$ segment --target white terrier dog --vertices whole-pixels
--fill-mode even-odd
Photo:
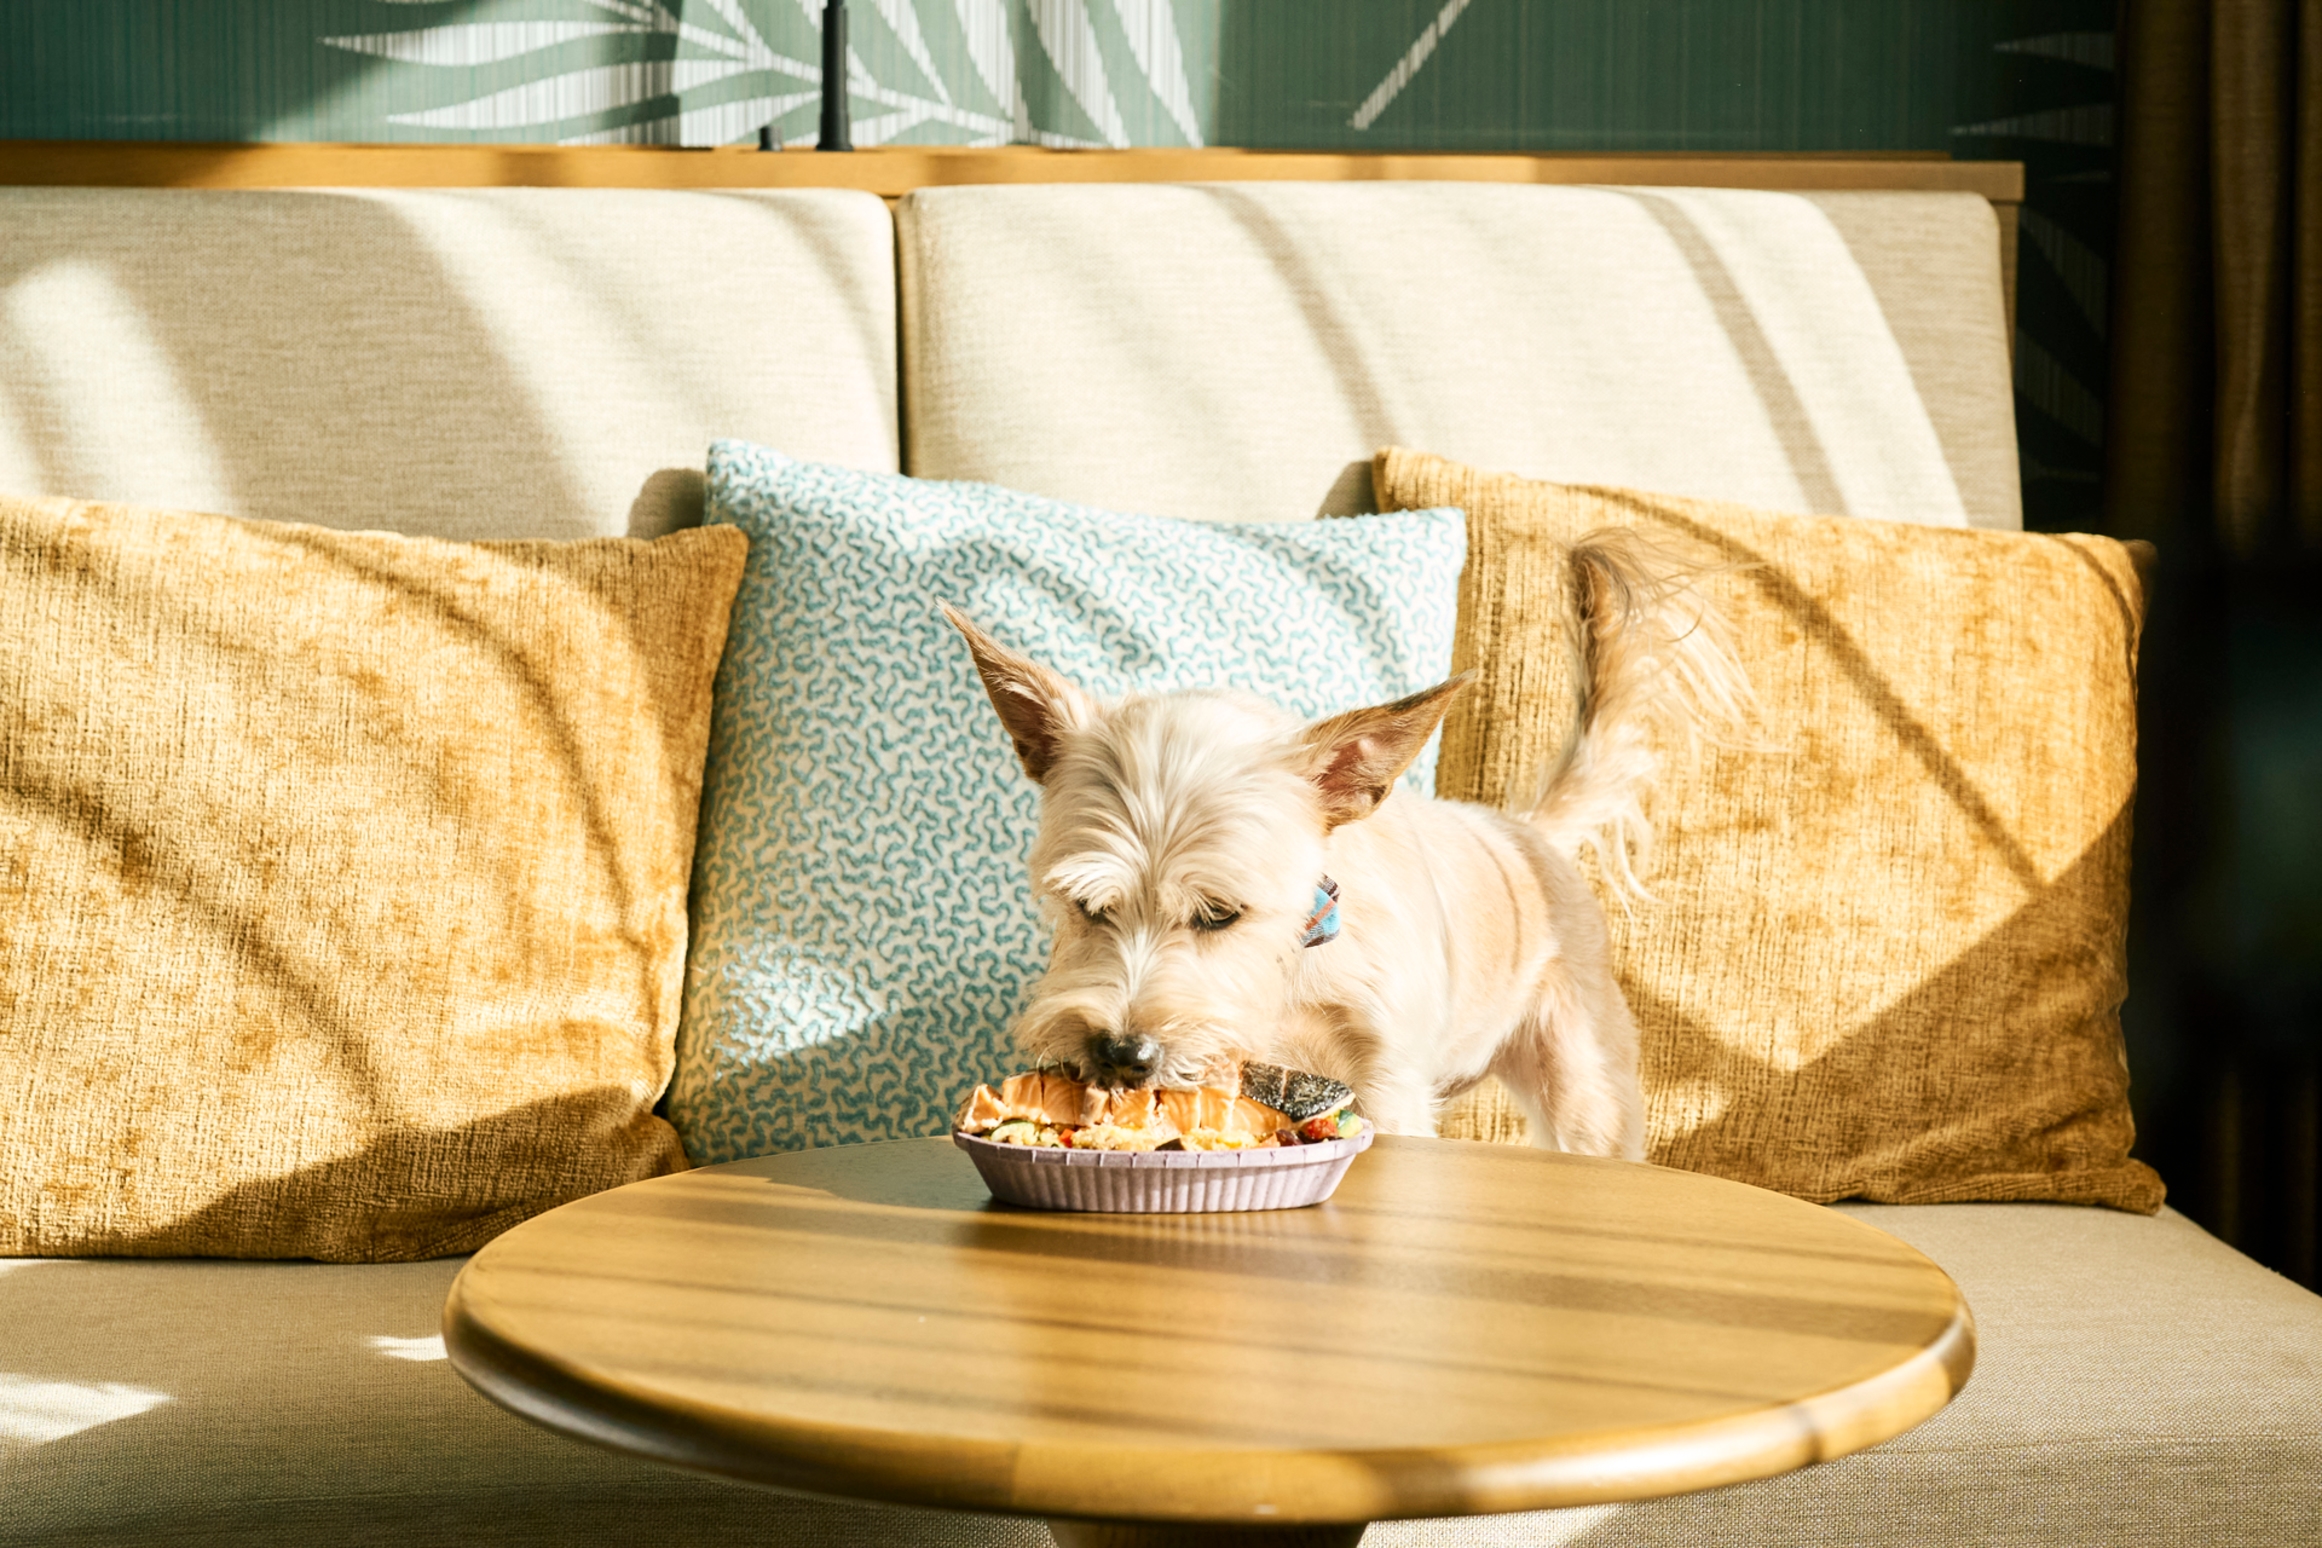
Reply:
[[[1656,728],[1689,739],[1745,718],[1750,694],[1722,619],[1692,584],[1696,572],[1621,531],[1588,537],[1571,552],[1581,595],[1584,708],[1579,730],[1522,814],[1389,792],[1434,731],[1465,679],[1308,725],[1249,695],[1203,689],[1101,703],[1046,667],[1007,650],[947,605],[1026,772],[1043,789],[1031,880],[1056,933],[1051,960],[1015,1030],[1030,1059],[1106,1086],[1192,1086],[1230,1060],[1251,1057],[1331,1076],[1354,1088],[1360,1110],[1385,1133],[1433,1134],[1437,1105],[1492,1074],[1507,1084],[1541,1147],[1638,1159],[1644,1150],[1636,1027],[1610,969],[1605,919],[1573,856],[1592,847],[1616,890],[1639,891],[1630,858],[1649,839],[1641,800],[1657,773]]]

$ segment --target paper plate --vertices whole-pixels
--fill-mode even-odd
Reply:
[[[970,1156],[993,1195],[1004,1202],[1038,1209],[1132,1213],[1227,1212],[1305,1207],[1328,1200],[1356,1156],[1370,1146],[1374,1131],[1367,1127],[1355,1137],[1292,1146],[1236,1151],[1096,1151],[1001,1144],[955,1132],[953,1142]]]

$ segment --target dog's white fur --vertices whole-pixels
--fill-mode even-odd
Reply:
[[[1042,801],[1031,878],[1056,931],[1052,959],[1015,1031],[1032,1061],[1101,1075],[1093,1039],[1152,1039],[1151,1084],[1194,1085],[1226,1059],[1251,1056],[1331,1075],[1353,1086],[1361,1110],[1386,1133],[1432,1134],[1437,1104],[1493,1074],[1507,1084],[1542,1147],[1638,1159],[1644,1150],[1636,1027],[1610,969],[1606,921],[1573,856],[1592,847],[1616,892],[1639,892],[1634,866],[1649,837],[1643,806],[1667,732],[1681,741],[1745,719],[1750,691],[1694,569],[1624,532],[1602,532],[1571,550],[1584,624],[1578,646],[1586,701],[1578,732],[1521,814],[1391,792],[1466,680],[1308,725],[1248,695],[1200,690],[1100,703],[1049,669],[1007,650],[948,607]],[[1340,885],[1342,930],[1336,942],[1304,949],[1299,940],[1325,874]]]

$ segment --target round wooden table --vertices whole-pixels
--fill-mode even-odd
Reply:
[[[948,1140],[914,1140],[766,1157],[636,1184],[567,1205],[503,1234],[464,1267],[444,1311],[445,1344],[462,1376],[502,1406],[565,1434],[691,1468],[819,1494],[1047,1517],[1060,1544],[1354,1544],[1368,1520],[1512,1511],[1660,1496],[1776,1474],[1884,1441],[1938,1411],[1968,1378],[1974,1345],[1970,1313],[1950,1279],[1916,1250],[1845,1216],[1739,1184],[1657,1168],[1474,1143],[1381,1137],[1325,1206],[1267,1213],[1149,1217],[1038,1213],[996,1204]]]

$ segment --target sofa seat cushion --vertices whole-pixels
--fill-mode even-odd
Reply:
[[[2058,1204],[1835,1206],[1924,1250],[1960,1283],[1977,1321],[1978,1362],[1968,1385],[1944,1412],[1882,1447],[1783,1477],[1649,1504],[1374,1527],[1365,1548],[1566,1548],[1789,1548],[1922,1548],[1926,1545],[2201,1545],[2205,1548],[2270,1548],[2322,1539],[2322,1298],[2258,1266],[2171,1210],[2149,1217]]]
[[[1394,443],[1532,477],[1733,500],[1773,509],[2015,529],[2021,512],[1998,228],[1992,206],[1974,194],[1559,187],[1410,182],[1370,184],[986,186],[919,190],[898,208],[904,358],[912,415],[908,470],[922,477],[983,480],[1096,505],[1210,519],[1277,520],[1366,509],[1369,453]]]
[[[795,455],[885,471],[898,467],[893,226],[882,201],[868,193],[551,189],[236,191],[0,188],[0,493],[104,500],[463,539],[652,536],[699,519],[705,449],[719,435],[752,436]]]
[[[702,1544],[1046,1548],[1038,1523],[801,1499],[677,1471],[570,1442],[505,1413],[471,1391],[443,1358],[438,1330],[444,1298],[464,1259],[361,1266],[185,1260],[0,1261],[0,1544],[7,1548],[156,1548],[493,1545],[497,1548],[699,1548]]]
[[[469,1391],[437,1353],[437,1320],[458,1260],[367,1266],[54,1259],[0,1265],[0,1546],[111,1544],[669,1544],[944,1544],[1047,1548],[1038,1523],[802,1500],[687,1475],[568,1442],[506,1415]],[[2063,1205],[1841,1206],[1927,1251],[1960,1282],[1978,1318],[1979,1366],[1961,1397],[1928,1423],[1877,1449],[1778,1479],[1642,1505],[1374,1526],[1366,1548],[1461,1544],[1668,1548],[1725,1545],[2203,1544],[2208,1548],[2314,1542],[2322,1500],[2322,1300],[2259,1267],[2168,1210],[2152,1218]]]

